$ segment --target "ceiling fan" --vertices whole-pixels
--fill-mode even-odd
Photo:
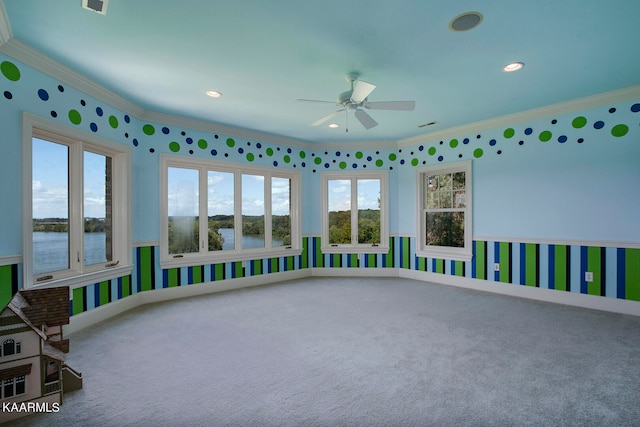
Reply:
[[[327,103],[334,104],[342,108],[327,115],[312,123],[312,126],[317,126],[322,124],[329,120],[339,113],[345,111],[348,117],[349,111],[353,112],[356,118],[367,130],[379,125],[364,109],[396,110],[401,111],[412,111],[415,106],[415,101],[391,101],[369,102],[368,97],[377,86],[357,79],[360,75],[355,72],[347,74],[346,79],[351,84],[351,89],[338,95],[337,101],[327,101],[304,99],[299,99],[297,101],[317,103]],[[348,125],[346,130],[348,133]]]

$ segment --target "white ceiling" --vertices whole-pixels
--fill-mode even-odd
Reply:
[[[519,1],[515,0],[397,1],[204,0],[109,0],[106,16],[83,9],[80,0],[2,0],[11,38],[38,51],[144,109],[308,141],[330,142],[399,140],[640,84],[640,33],[637,22],[640,12],[640,0],[553,0]],[[367,110],[380,125],[366,131],[351,114],[347,131],[342,113],[320,127],[310,123],[338,109],[334,105],[297,102],[298,98],[334,101],[339,93],[349,89],[345,74],[357,70],[363,80],[377,85],[368,101],[416,100],[414,112]],[[455,16],[472,11],[480,12],[484,19],[478,27],[466,32],[452,32],[448,25]],[[521,71],[506,74],[501,68],[514,60],[526,63]],[[204,95],[211,88],[224,93],[216,100]],[[439,123],[426,129],[417,127],[433,120]],[[340,129],[328,129],[330,122],[339,123]]]

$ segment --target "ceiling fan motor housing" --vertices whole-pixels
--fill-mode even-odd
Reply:
[[[351,97],[353,92],[353,90],[349,90],[349,91],[342,92],[338,97],[337,102],[339,105],[346,106],[352,103],[351,101]]]

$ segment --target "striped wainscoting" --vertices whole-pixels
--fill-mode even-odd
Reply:
[[[5,265],[0,265],[0,309],[6,306],[14,295],[17,293],[20,288],[20,264],[9,264]]]

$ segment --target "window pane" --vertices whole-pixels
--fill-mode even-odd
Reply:
[[[226,172],[208,171],[208,222],[209,226],[208,247],[208,251],[225,250],[235,250],[234,227],[234,174]]]
[[[440,203],[439,207],[442,208],[451,208],[452,206],[452,192],[450,191],[439,191],[439,199]]]
[[[15,385],[16,391],[16,395],[24,394],[26,391],[26,387],[25,376],[21,376],[16,378],[16,387]]]
[[[264,227],[265,223],[264,212],[264,176],[252,175],[244,174],[242,177],[242,249],[261,248],[265,248],[264,235]]]
[[[358,207],[358,243],[365,244],[380,244],[380,180],[376,179],[363,179],[357,181]]]
[[[458,172],[453,174],[453,188],[456,189],[465,189],[465,172]]]
[[[438,189],[441,190],[450,190],[453,188],[452,179],[452,174],[442,174],[438,176]]]
[[[351,243],[351,182],[348,180],[328,180],[328,204],[329,240],[329,244],[347,244]]]
[[[271,189],[272,189],[271,201],[272,211],[272,247],[286,246],[291,245],[291,190],[290,179],[273,177]]]
[[[84,152],[84,159],[84,259],[85,265],[104,263],[112,260],[112,219],[111,215],[112,207],[112,158],[91,152]]]
[[[454,208],[465,208],[466,206],[466,194],[464,190],[459,190],[454,193]]]
[[[198,222],[199,202],[198,179],[199,175],[198,170],[168,167],[168,253],[170,254],[191,253],[199,251],[199,226]]]
[[[426,226],[426,244],[430,246],[444,246],[461,248],[464,247],[464,212],[426,212],[425,224]]]
[[[69,187],[68,183],[69,151],[67,146],[39,139],[33,137],[32,144],[32,185],[33,253],[33,274],[39,274],[69,269]]]
[[[437,190],[438,183],[437,176],[426,176],[425,188],[426,196],[426,202],[424,207],[430,209],[434,209],[439,207],[439,202]]]

